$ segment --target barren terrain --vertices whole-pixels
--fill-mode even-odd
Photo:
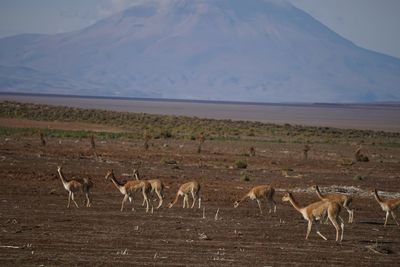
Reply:
[[[384,213],[368,191],[376,186],[387,197],[399,197],[400,187],[400,151],[399,147],[364,145],[363,151],[371,161],[345,165],[338,164],[342,158],[353,158],[354,147],[348,144],[312,144],[308,160],[303,159],[303,144],[261,142],[244,140],[232,141],[216,141],[206,140],[201,153],[197,154],[197,141],[165,139],[151,140],[149,150],[143,150],[143,140],[121,139],[96,139],[95,151],[90,146],[90,140],[73,138],[47,138],[46,146],[42,146],[37,136],[0,136],[0,266],[104,265],[171,266],[277,266],[302,265],[396,266],[400,259],[400,229],[390,217],[388,227],[383,227]],[[312,232],[309,240],[305,240],[307,224],[292,206],[281,201],[283,191],[290,190],[302,205],[319,200],[310,187],[317,183],[325,193],[335,188],[354,195],[355,224],[347,224],[348,213],[344,210],[341,215],[346,221],[343,243],[334,242],[335,232],[332,225],[321,225],[321,232],[329,238],[325,241]],[[111,183],[104,178],[107,170],[113,168],[119,180],[131,179],[132,170],[140,162],[140,174],[145,178],[161,178],[167,186],[165,204],[152,214],[146,214],[139,194],[134,201],[136,212],[131,211],[131,204],[121,213],[119,209],[123,197]],[[83,195],[78,195],[79,208],[72,206],[67,208],[67,193],[63,188],[56,169],[62,163],[66,177],[90,177],[94,183],[92,208],[83,208]],[[263,202],[264,214],[260,215],[256,203],[247,201],[234,210],[233,202],[247,192],[251,187],[260,184],[272,184],[276,189],[277,212],[269,214]],[[180,183],[192,179],[198,180],[202,184],[203,207],[199,209],[182,209],[182,199],[171,210],[165,206],[174,196]],[[32,122],[19,120],[7,120],[7,126],[30,126]],[[238,160],[248,162],[248,169],[238,169],[234,163]],[[58,123],[57,128],[76,129],[76,125]],[[253,145],[257,154],[253,158],[245,154]],[[280,171],[287,169],[292,177],[284,177]],[[52,123],[48,122],[34,127],[50,127]],[[239,179],[247,174],[249,181]],[[81,124],[81,128],[88,129],[88,125]],[[96,125],[92,125],[89,129],[96,130]]]

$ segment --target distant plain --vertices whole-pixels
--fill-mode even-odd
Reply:
[[[5,101],[30,102],[40,104],[60,105],[74,107],[92,109],[98,109],[156,114],[194,116],[201,118],[226,119],[249,121],[255,121],[282,124],[288,123],[296,125],[317,126],[353,129],[376,130],[395,132],[400,131],[400,103],[342,104],[273,104],[195,101],[143,99],[103,98],[67,96],[29,95],[9,94],[0,94],[0,101]]]

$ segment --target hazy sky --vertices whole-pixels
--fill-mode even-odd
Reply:
[[[358,45],[362,47],[394,56],[400,58],[400,0],[287,0],[296,6],[306,11],[333,30]],[[134,4],[135,0],[0,0],[0,37],[23,33],[55,33],[80,29],[93,23],[98,20],[121,10]]]

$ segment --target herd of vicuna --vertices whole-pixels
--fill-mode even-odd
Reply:
[[[290,202],[295,209],[302,214],[303,218],[308,222],[306,237],[307,240],[314,224],[316,228],[316,233],[324,239],[327,240],[325,236],[321,234],[318,228],[318,221],[329,220],[336,229],[336,241],[342,241],[344,230],[344,223],[342,219],[339,215],[342,208],[346,209],[349,215],[348,219],[348,223],[353,223],[354,219],[354,211],[349,207],[352,201],[352,197],[344,194],[338,193],[323,195],[320,191],[318,186],[314,184],[313,188],[316,192],[320,200],[305,206],[300,206],[293,196],[291,192],[285,192],[282,198],[282,202]],[[165,186],[160,179],[145,180],[141,180],[137,171],[134,171],[135,180],[130,180],[124,183],[119,182],[114,174],[114,170],[108,170],[104,179],[111,181],[124,197],[121,206],[122,211],[127,200],[132,201],[135,193],[141,193],[143,197],[143,201],[142,205],[146,204],[146,212],[148,212],[150,207],[153,213],[153,208],[152,201],[149,200],[150,195],[156,194],[159,200],[156,210],[161,207],[163,203]],[[67,180],[64,175],[60,166],[58,166],[58,173],[65,189],[69,194],[67,207],[70,207],[71,198],[77,208],[78,206],[75,200],[75,193],[82,192],[86,198],[86,207],[90,207],[92,203],[90,193],[93,184],[91,180],[87,178],[81,179],[74,178]],[[248,199],[256,201],[262,214],[261,200],[265,198],[270,208],[269,212],[276,212],[276,203],[274,199],[275,189],[270,185],[260,185],[254,187],[246,194],[241,199],[234,202],[234,208],[238,207],[240,203]],[[171,208],[176,204],[180,196],[183,196],[183,208],[189,208],[189,195],[191,195],[193,200],[191,207],[193,209],[197,200],[199,209],[201,206],[201,196],[200,192],[201,186],[197,181],[194,180],[181,184],[175,197],[166,207]],[[398,226],[400,226],[393,211],[400,207],[400,198],[390,199],[385,200],[380,197],[376,189],[370,191],[382,209],[386,214],[384,225],[385,227],[390,214]]]

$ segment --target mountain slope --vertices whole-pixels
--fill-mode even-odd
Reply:
[[[25,35],[0,39],[0,65],[7,67],[29,67],[40,73],[47,73],[47,83],[51,85],[57,76],[75,81],[71,86],[71,90],[93,95],[114,95],[174,98],[279,102],[285,101],[334,102],[400,100],[399,86],[400,82],[400,60],[360,48],[333,32],[304,12],[287,3],[276,1],[250,0],[168,0],[164,1],[147,1],[96,23],[80,31],[53,35]],[[45,93],[58,93],[57,87],[48,86]],[[18,90],[18,81],[12,84]]]

